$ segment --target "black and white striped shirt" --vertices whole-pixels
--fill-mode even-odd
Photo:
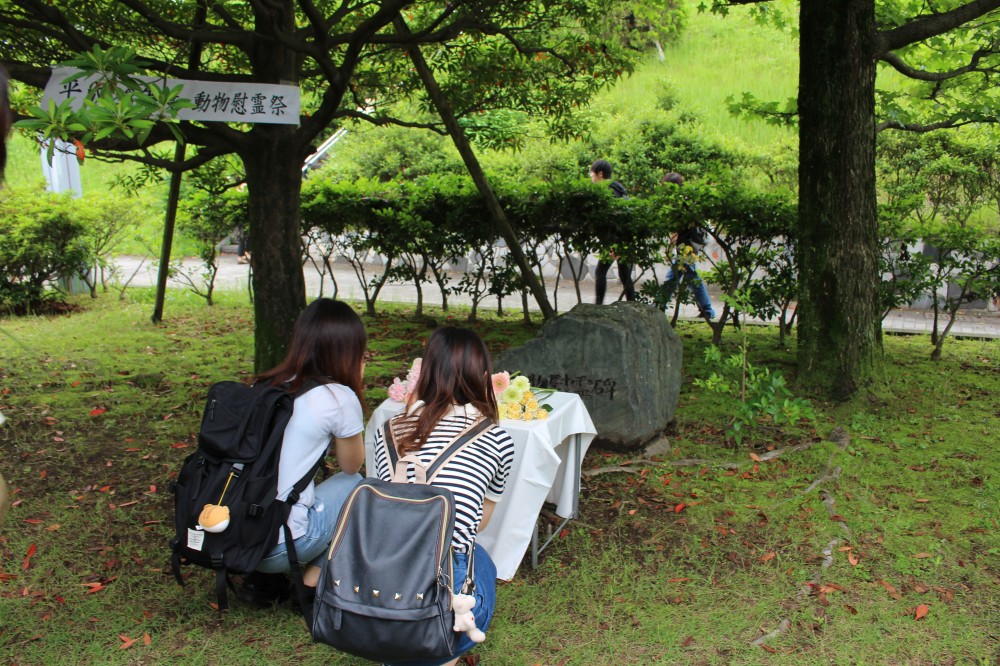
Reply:
[[[456,507],[456,520],[452,543],[455,552],[466,552],[475,539],[483,514],[483,500],[500,501],[514,457],[514,444],[506,430],[494,425],[452,459],[442,466],[434,480],[433,485],[449,489],[454,495]],[[438,423],[422,447],[416,454],[425,465],[461,432],[477,420],[479,413],[472,410],[466,415],[459,406],[456,414],[447,416]],[[375,445],[375,470],[377,477],[385,481],[391,480],[384,442],[384,429],[388,425],[384,425],[377,430]],[[415,481],[415,466],[410,462],[407,472],[408,480]]]

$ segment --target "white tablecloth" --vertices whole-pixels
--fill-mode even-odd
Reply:
[[[572,515],[575,506],[573,494],[574,478],[579,469],[579,461],[572,459],[572,435],[581,435],[581,456],[585,454],[596,433],[595,427],[581,399],[575,394],[558,392],[540,401],[553,407],[548,419],[537,421],[502,420],[499,425],[510,434],[515,445],[515,455],[507,486],[502,499],[497,505],[487,529],[479,533],[478,542],[489,552],[497,567],[498,578],[508,580],[513,577],[530,543],[537,518],[544,502],[549,501],[556,504],[556,513],[564,518]],[[379,426],[403,409],[403,403],[387,399],[376,410],[365,431],[366,461],[373,461],[375,434]],[[374,476],[374,464],[367,464],[368,476]]]

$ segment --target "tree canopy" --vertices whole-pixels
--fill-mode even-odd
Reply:
[[[249,195],[251,233],[257,247],[254,271],[257,367],[267,367],[281,358],[294,319],[304,303],[298,212],[302,162],[322,135],[346,117],[444,130],[440,121],[397,116],[397,101],[410,97],[422,87],[407,51],[425,45],[424,54],[454,112],[468,133],[515,146],[522,123],[509,122],[510,116],[546,120],[553,136],[572,136],[583,130],[573,114],[592,94],[630,69],[637,54],[621,36],[636,25],[628,4],[619,0],[574,0],[554,4],[529,1],[388,2],[336,2],[324,0],[255,0],[245,3],[223,3],[204,0],[118,0],[111,2],[10,0],[0,3],[0,58],[15,79],[39,89],[44,85],[54,64],[80,57],[81,53],[127,46],[135,55],[131,64],[154,76],[215,81],[281,83],[300,86],[303,110],[297,126],[182,122],[178,128],[186,141],[198,150],[180,161],[153,147],[175,137],[166,121],[136,132],[114,132],[89,146],[99,156],[135,160],[172,170],[192,169],[219,155],[235,153],[243,159]],[[49,121],[49,134],[82,137],[79,119],[67,114]],[[673,1],[646,3],[672,12]],[[398,17],[409,27],[404,33],[392,27]]]

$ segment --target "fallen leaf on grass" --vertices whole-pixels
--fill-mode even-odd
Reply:
[[[934,556],[930,553],[924,552],[917,554],[913,556],[915,559],[923,559],[932,557]]]
[[[915,620],[919,620],[925,617],[929,612],[929,606],[925,604],[921,604],[916,607],[915,612]]]
[[[152,643],[151,637],[149,633],[144,633],[142,640],[144,645],[148,646]]]
[[[681,642],[681,646],[685,647],[689,646],[693,643],[695,639],[691,636],[686,636]]]
[[[31,544],[23,561],[22,570],[28,570],[30,566],[30,561],[33,556],[36,552],[37,548],[35,544]]]
[[[93,409],[89,412],[90,417],[91,416],[97,416],[106,412],[106,408],[98,407]]]
[[[53,524],[46,528],[47,531],[55,531],[61,528],[59,524]]]
[[[857,566],[859,562],[859,558],[854,555],[852,551],[848,551],[847,555],[849,563],[853,566]]]
[[[761,460],[760,456],[752,452],[750,454],[749,452],[749,457],[755,462],[761,462]]]
[[[685,582],[690,580],[690,578],[684,577],[680,577],[676,578],[672,578],[667,581],[671,583],[680,582]]]
[[[892,598],[897,600],[901,600],[902,596],[898,592],[894,586],[883,580],[879,580],[878,583],[885,587]]]
[[[920,498],[913,500],[918,503],[927,503],[931,501],[929,499],[925,499]]]
[[[24,519],[23,522],[34,525],[42,524],[44,521],[40,519],[28,518],[29,519]]]
[[[123,642],[123,644],[119,646],[119,649],[127,649],[131,648],[137,639],[131,638],[123,634],[119,634],[118,636]]]
[[[763,562],[766,562],[776,557],[776,553],[774,552],[770,552],[765,554],[759,559]]]
[[[82,585],[89,587],[85,594],[92,594],[102,590],[106,589],[104,584],[97,582],[90,583],[83,583]]]

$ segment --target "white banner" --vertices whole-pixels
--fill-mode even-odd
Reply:
[[[286,124],[298,125],[301,105],[299,86],[257,83],[235,83],[169,79],[164,83],[168,87],[183,86],[180,97],[190,100],[196,107],[181,110],[176,117],[180,120],[206,122],[232,122]],[[73,100],[72,108],[79,109],[90,89],[97,80],[97,76],[85,77],[64,83],[67,78],[80,71],[73,68],[54,68],[43,94],[42,106],[47,108],[49,100],[54,100],[57,105],[68,99]],[[141,80],[164,85],[163,80],[153,77],[135,77]]]

